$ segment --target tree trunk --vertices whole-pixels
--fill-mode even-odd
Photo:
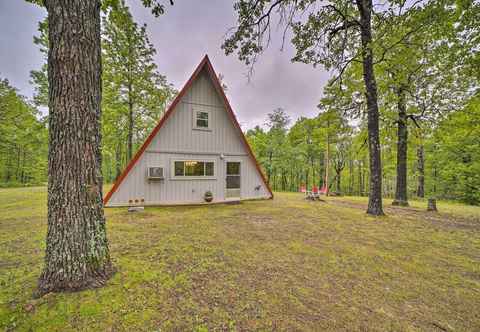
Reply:
[[[11,178],[11,169],[12,165],[11,161],[12,159],[11,157],[12,151],[13,150],[9,149],[6,154],[7,155],[6,160],[7,160],[6,165],[5,182],[8,183],[10,182]]]
[[[308,191],[309,186],[308,188],[309,182],[309,172],[308,167],[305,171],[305,182],[306,188]]]
[[[48,228],[46,242],[45,266],[39,280],[39,294],[55,291],[71,291],[100,286],[111,276],[113,269],[110,261],[102,199],[101,154],[100,150],[101,86],[100,9],[100,0],[59,1],[46,0],[45,4],[48,12],[49,36],[48,75],[49,83],[49,145],[48,184]]]
[[[268,185],[271,185],[272,166],[272,152],[269,152],[269,161],[267,169],[267,181]]]
[[[417,149],[418,176],[417,195],[419,197],[423,198],[425,195],[425,168],[424,151],[424,147],[423,145],[419,145]]]
[[[354,167],[353,162],[353,158],[351,157],[349,161],[349,180],[348,195],[352,195],[353,191],[354,178],[354,174],[353,167]]]
[[[15,179],[17,182],[21,182],[18,180],[20,179],[20,175],[21,157],[21,146],[17,146],[17,155],[16,162],[15,175]]]
[[[21,178],[20,176],[21,183],[26,183],[25,168],[26,161],[27,159],[26,150],[23,150],[23,157],[22,159],[23,161],[21,169]]]
[[[327,122],[327,128],[326,147],[325,166],[325,186],[326,190],[325,195],[328,196],[329,194],[329,158],[330,158],[329,154],[330,146],[330,142],[328,130],[329,130],[329,122]]]
[[[359,196],[363,196],[363,187],[364,189],[363,180],[363,172],[362,165],[363,163],[360,159],[358,162],[358,176],[359,180],[358,185]]]
[[[314,186],[316,182],[315,175],[316,175],[315,170],[314,160],[312,157],[311,161],[312,175],[312,186]]]
[[[132,84],[128,84],[128,123],[127,144],[127,159],[129,162],[132,158],[133,154],[133,140],[134,118],[134,105],[132,97]]]
[[[116,181],[121,174],[122,170],[122,146],[121,142],[118,142],[115,149],[115,179]]]
[[[382,198],[382,176],[381,155],[379,131],[379,115],[377,99],[377,88],[373,65],[372,37],[371,24],[372,0],[356,0],[360,15],[360,22],[362,49],[362,54],[363,74],[366,90],[368,133],[369,155],[370,179],[369,200],[367,213],[375,216],[383,215]]]
[[[336,173],[336,192],[339,196],[341,193],[341,171]]]
[[[397,141],[397,158],[396,181],[395,199],[391,205],[408,206],[407,187],[407,160],[408,138],[407,116],[406,109],[405,89],[400,86],[397,92],[398,102],[398,118]]]

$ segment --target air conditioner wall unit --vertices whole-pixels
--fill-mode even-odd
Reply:
[[[164,168],[162,167],[154,166],[152,167],[148,167],[147,172],[147,178],[150,180],[160,180],[164,179]]]

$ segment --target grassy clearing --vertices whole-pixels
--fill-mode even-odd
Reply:
[[[108,229],[112,256],[119,271],[105,288],[70,294],[50,294],[38,300],[31,298],[42,265],[46,221],[44,188],[0,189],[0,329],[44,331],[93,330],[127,331],[178,330],[200,331],[215,330],[281,330],[474,331],[480,331],[480,209],[439,202],[440,215],[430,214],[418,209],[417,202],[409,209],[388,209],[389,216],[384,218],[367,217],[364,213],[365,200],[356,198],[330,198],[325,202],[306,202],[301,194],[279,194],[271,201],[245,202],[239,205],[223,205],[192,207],[148,208],[142,213],[130,214],[124,209],[107,209]]]

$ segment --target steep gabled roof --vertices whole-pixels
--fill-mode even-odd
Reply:
[[[216,90],[223,100],[227,111],[235,127],[238,131],[242,141],[247,150],[249,156],[254,164],[271,196],[273,199],[273,193],[243,133],[219,80],[207,55],[205,56],[195,70],[187,82],[171,104],[167,111],[139,149],[134,156],[129,162],[127,166],[118,178],[111,189],[104,198],[104,204],[106,204],[119,187],[120,185],[139,159],[142,155],[161,128],[174,111],[176,107],[195,80],[205,67],[211,79]]]

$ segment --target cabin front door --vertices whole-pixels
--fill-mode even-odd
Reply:
[[[241,181],[241,163],[237,161],[227,161],[226,164],[226,196],[225,194],[226,199],[239,199],[241,191],[240,187]]]

